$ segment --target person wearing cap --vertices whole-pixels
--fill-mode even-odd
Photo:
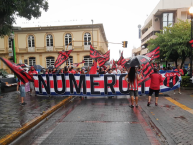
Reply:
[[[155,106],[158,106],[158,100],[160,88],[160,85],[163,81],[162,75],[157,72],[159,72],[158,68],[155,67],[154,70],[154,74],[153,72],[150,76],[151,80],[149,91],[149,94],[147,106],[150,106],[151,102],[151,98],[153,93],[155,92]]]
[[[38,74],[34,67],[35,66],[31,66],[30,70],[29,70],[28,74],[33,77],[33,75]],[[30,94],[31,96],[32,90],[35,90],[34,83],[35,82],[30,82]]]

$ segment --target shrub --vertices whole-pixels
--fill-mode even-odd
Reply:
[[[190,80],[190,76],[182,76],[182,81],[181,86],[184,87],[191,87],[192,85],[191,81]]]

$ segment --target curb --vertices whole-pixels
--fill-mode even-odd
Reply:
[[[69,97],[65,99],[56,105],[47,110],[48,111],[43,112],[43,114],[37,117],[23,125],[22,127],[17,129],[10,134],[6,136],[0,140],[0,145],[6,145],[10,143],[20,136],[21,135],[36,125],[41,121],[51,114],[52,113],[62,106],[67,103],[67,101],[71,100],[72,96],[69,96]]]

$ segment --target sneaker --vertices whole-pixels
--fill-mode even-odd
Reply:
[[[137,103],[136,108],[138,108],[138,104]]]
[[[130,105],[131,108],[134,108],[134,105]]]
[[[155,106],[158,106],[158,103],[155,103]]]
[[[150,106],[150,102],[149,103],[148,101],[147,106]]]
[[[178,93],[181,94],[181,92]]]
[[[27,103],[24,102],[19,104],[23,106],[27,104]]]
[[[174,93],[175,95],[175,92]]]

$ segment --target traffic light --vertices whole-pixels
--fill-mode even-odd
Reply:
[[[127,41],[122,41],[122,46],[123,48],[127,48]]]

